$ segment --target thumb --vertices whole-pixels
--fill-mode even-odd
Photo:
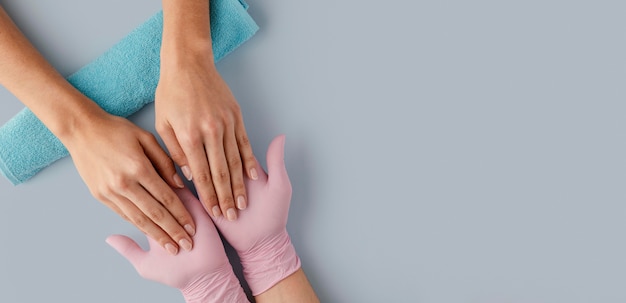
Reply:
[[[267,163],[269,179],[277,181],[288,181],[287,171],[286,170],[284,160],[284,155],[285,135],[279,135],[273,139],[268,148],[267,155]]]
[[[126,236],[122,235],[111,235],[106,239],[106,243],[110,245],[114,249],[125,258],[136,268],[140,261],[144,256],[146,252],[141,249],[137,243],[133,240]]]

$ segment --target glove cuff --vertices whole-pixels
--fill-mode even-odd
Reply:
[[[252,249],[246,252],[238,252],[241,262],[243,268],[244,276],[254,296],[264,292],[298,270],[301,266],[301,262],[286,230],[273,237],[262,241]]]
[[[207,303],[218,302],[249,303],[249,302],[229,262],[221,268],[210,275],[203,275],[193,280],[180,290],[182,293],[187,303]]]

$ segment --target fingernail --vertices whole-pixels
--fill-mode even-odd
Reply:
[[[175,256],[177,253],[178,252],[176,247],[170,243],[167,243],[165,246],[165,248],[171,255]]]
[[[257,180],[258,178],[258,176],[256,168],[252,168],[251,170],[250,168],[250,173],[251,177],[253,180]]]
[[[237,208],[241,210],[244,210],[246,207],[246,202],[244,197],[243,196],[239,196],[237,199]]]
[[[190,181],[192,180],[192,176],[190,168],[187,166],[183,166],[182,165],[181,170],[188,181]]]
[[[181,239],[179,242],[180,246],[187,251],[190,251],[192,248],[191,242],[189,240],[185,239]]]
[[[222,214],[221,213],[219,206],[218,207],[217,205],[212,208],[213,215],[216,217],[218,217]]]
[[[182,180],[178,174],[174,174],[173,177],[174,181],[179,188],[184,188],[184,184]]]
[[[236,218],[236,213],[234,209],[233,208],[229,208],[227,211],[227,215],[226,215],[228,220],[230,221],[234,221]]]
[[[190,236],[194,236],[195,234],[195,229],[189,224],[188,224],[184,226],[184,228]]]

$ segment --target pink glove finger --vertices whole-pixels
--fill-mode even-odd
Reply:
[[[190,213],[193,219],[196,224],[196,230],[211,228],[212,222],[208,216],[206,216],[207,212],[204,207],[188,188],[181,189],[175,189],[176,194],[177,194],[187,209]]]
[[[146,252],[133,240],[126,236],[122,235],[112,235],[106,238],[106,243],[116,250],[116,251],[124,257],[137,269],[137,264],[139,264],[141,259],[145,258]]]
[[[300,268],[300,261],[286,231],[286,227],[291,195],[291,186],[284,163],[284,150],[285,136],[278,136],[270,144],[267,154],[267,165],[269,173],[268,178],[262,169],[259,174],[259,179],[255,181],[247,180],[246,185],[249,203],[247,209],[241,212],[239,219],[234,222],[228,221],[220,217],[213,219],[215,224],[227,240],[236,250],[240,258],[244,271],[244,275],[254,295],[262,293]]]
[[[290,182],[287,173],[284,161],[284,157],[285,135],[280,135],[273,139],[268,148],[266,159],[267,159],[268,175],[268,182],[271,184],[275,182],[281,183],[285,181]]]
[[[207,302],[247,302],[245,295],[230,265],[217,230],[200,201],[187,189],[175,189],[176,193],[196,222],[196,233],[194,237],[194,248],[190,251],[183,251],[173,257],[155,241],[148,237],[150,251],[144,251],[130,238],[120,235],[114,235],[107,238],[107,243],[115,249],[131,263],[139,274],[144,278],[162,283],[180,290],[188,303]]]

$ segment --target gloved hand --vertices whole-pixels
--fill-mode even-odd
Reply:
[[[249,302],[239,282],[234,273],[227,257],[222,243],[214,225],[200,202],[187,188],[175,190],[196,223],[196,233],[194,237],[195,247],[190,251],[181,251],[177,256],[172,256],[156,242],[148,237],[150,251],[144,251],[130,238],[120,235],[109,236],[106,241],[132,264],[140,275],[144,278],[165,284],[180,289],[187,303],[230,302]]]
[[[236,250],[240,258],[244,271],[244,276],[254,295],[261,294],[300,268],[300,262],[286,229],[287,220],[292,190],[290,182],[284,163],[284,150],[285,136],[279,136],[273,140],[268,149],[267,156],[268,176],[257,162],[258,179],[254,181],[246,179],[246,185],[249,203],[245,211],[241,212],[238,220],[233,222],[226,219],[222,216],[213,219],[215,224],[226,239]]]

